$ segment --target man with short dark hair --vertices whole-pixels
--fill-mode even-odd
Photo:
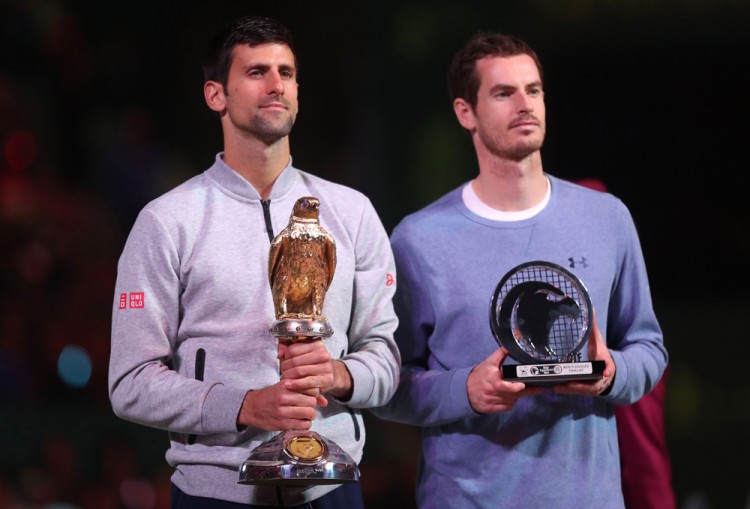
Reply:
[[[358,462],[363,454],[364,434],[360,409],[385,404],[397,385],[399,355],[392,336],[398,322],[392,307],[394,263],[385,230],[369,200],[358,192],[293,168],[288,139],[298,111],[297,63],[288,29],[271,19],[251,16],[238,21],[213,40],[204,63],[206,104],[220,117],[225,147],[208,170],[149,203],[138,216],[119,261],[114,305],[109,380],[110,396],[115,414],[125,419],[169,431],[170,445],[165,458],[174,468],[172,506],[178,508],[240,508],[270,506],[355,509],[363,506],[359,483],[283,487],[280,495],[273,486],[238,485],[239,468],[253,449],[282,430],[315,430],[338,445]],[[336,239],[336,271],[327,293],[323,310],[334,334],[323,341],[299,341],[282,346],[269,331],[275,317],[268,267],[270,242],[288,223],[295,201],[308,195],[320,199],[319,224]]]
[[[545,135],[545,107],[541,63],[532,49],[522,40],[501,34],[482,34],[473,38],[455,55],[447,75],[453,107],[460,125],[470,134],[480,167],[477,177],[403,220],[390,236],[400,278],[395,302],[401,325],[396,334],[403,361],[399,388],[389,405],[375,410],[380,417],[423,427],[422,459],[416,488],[419,507],[470,507],[600,509],[623,508],[616,430],[613,405],[633,403],[650,390],[662,376],[667,360],[661,330],[654,314],[646,270],[636,229],[625,205],[611,194],[596,192],[552,176],[543,170],[541,150]],[[505,347],[499,348],[488,323],[490,298],[503,275],[519,264],[542,260],[567,268],[585,284],[595,311],[588,346],[583,348],[583,360],[604,361],[601,379],[563,382],[553,386],[532,385],[503,379],[501,365],[512,362]]]

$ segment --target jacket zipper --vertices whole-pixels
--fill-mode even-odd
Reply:
[[[272,225],[271,220],[270,209],[270,205],[271,201],[270,200],[261,200],[263,211],[264,219],[268,236],[270,242],[273,242],[274,237]]]

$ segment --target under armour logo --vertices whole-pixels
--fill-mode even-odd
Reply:
[[[588,266],[587,260],[585,257],[581,257],[581,259],[576,261],[573,257],[569,257],[571,258],[568,258],[570,268],[576,268],[577,265],[583,268],[587,268]]]

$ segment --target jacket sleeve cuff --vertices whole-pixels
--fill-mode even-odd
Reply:
[[[373,393],[375,385],[371,372],[367,367],[353,359],[341,359],[350,373],[352,384],[352,392],[351,397],[347,400],[341,402],[354,408],[359,408],[369,406]]]
[[[209,389],[204,402],[202,410],[202,426],[204,434],[218,433],[237,432],[237,417],[245,396],[248,390],[231,387],[218,383]]]
[[[468,377],[475,366],[456,369],[451,378],[449,387],[450,395],[450,407],[456,411],[455,417],[459,419],[481,415],[472,408],[469,399],[467,385]]]
[[[616,402],[621,395],[626,384],[628,377],[627,363],[625,362],[621,352],[612,350],[610,350],[616,369],[614,378],[608,388],[599,395],[611,402]]]

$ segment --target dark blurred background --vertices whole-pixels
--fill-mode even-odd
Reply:
[[[117,258],[137,212],[150,200],[208,167],[222,144],[219,122],[203,103],[200,55],[210,35],[237,15],[251,13],[273,15],[293,29],[299,51],[301,113],[291,139],[295,166],[360,189],[371,198],[389,231],[402,218],[476,175],[476,165],[470,140],[454,119],[445,86],[445,73],[452,54],[477,30],[496,30],[520,36],[535,48],[545,66],[548,136],[543,152],[545,171],[566,179],[597,178],[629,205],[641,235],[656,307],[671,356],[666,407],[667,437],[673,463],[673,482],[680,509],[750,508],[750,491],[744,459],[749,456],[750,384],[742,367],[750,355],[746,318],[749,299],[743,269],[750,256],[745,154],[740,152],[747,141],[750,2],[742,0],[532,0],[524,2],[430,1],[316,3],[229,1],[167,3],[139,0],[123,3],[64,0],[0,0],[0,397],[0,508],[167,508],[170,468],[165,464],[166,433],[120,421],[111,413],[106,388],[110,318]],[[368,444],[362,467],[362,483],[370,508],[413,506],[413,481],[419,446],[419,430],[368,419]]]

